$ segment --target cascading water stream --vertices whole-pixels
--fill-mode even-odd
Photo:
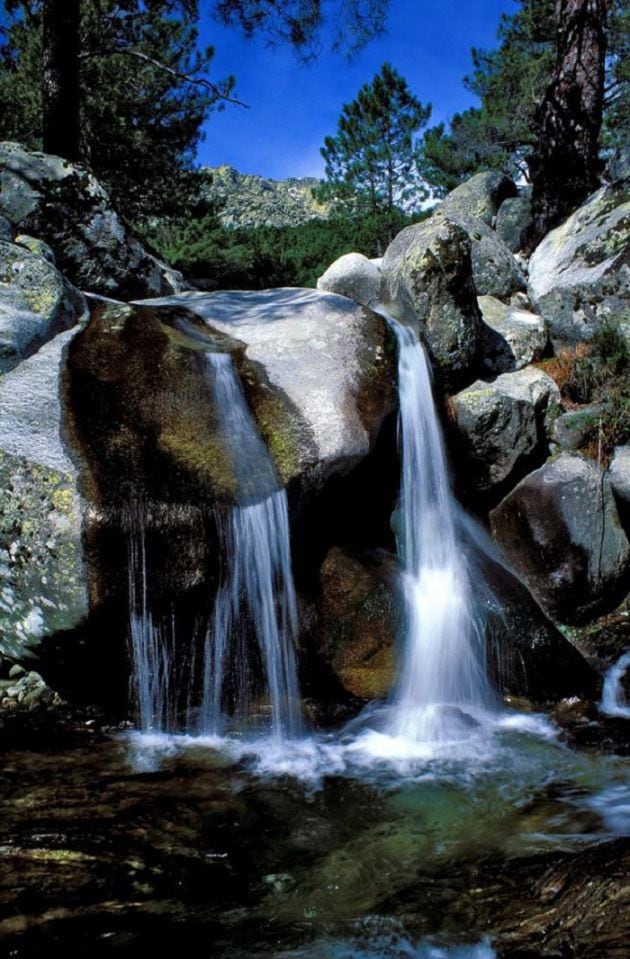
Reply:
[[[233,472],[237,503],[218,518],[224,568],[205,645],[202,705],[199,722],[199,732],[221,734],[229,723],[225,710],[226,700],[231,700],[231,712],[243,719],[251,709],[256,690],[255,665],[251,639],[256,641],[256,653],[262,666],[271,715],[271,728],[274,736],[281,739],[298,735],[301,728],[299,689],[294,647],[297,630],[297,606],[292,575],[287,500],[266,447],[256,428],[230,355],[208,353],[205,360],[208,381],[212,392],[219,433]]]
[[[630,719],[630,705],[625,694],[623,686],[623,678],[630,666],[630,649],[617,660],[605,675],[600,708],[603,713],[610,716],[621,718]]]
[[[273,737],[280,740],[300,735],[301,711],[295,652],[297,605],[292,575],[287,498],[265,445],[255,425],[230,355],[226,353],[206,353],[204,357],[206,378],[212,398],[219,448],[225,453],[225,471],[231,475],[236,504],[216,511],[223,570],[205,639],[201,672],[197,675],[194,655],[188,665],[180,663],[174,652],[174,624],[156,624],[149,605],[147,583],[147,556],[144,525],[138,517],[130,523],[129,552],[130,641],[133,665],[133,690],[142,732],[173,732],[184,723],[186,731],[220,736],[229,728],[250,723],[250,715],[263,701],[271,712],[270,726]],[[188,696],[201,684],[201,705],[195,716]]]
[[[495,703],[495,696],[487,678],[483,621],[473,595],[471,572],[462,541],[458,534],[457,509],[451,491],[442,439],[432,397],[430,371],[424,350],[414,331],[381,311],[396,335],[399,354],[399,438],[402,462],[399,508],[400,515],[399,550],[402,561],[405,632],[399,675],[390,721],[390,733],[408,740],[419,742],[457,738],[467,726],[475,725],[468,712],[489,710]]]

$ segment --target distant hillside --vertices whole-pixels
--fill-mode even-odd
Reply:
[[[326,220],[329,207],[318,203],[313,198],[312,191],[321,182],[315,178],[291,178],[283,180],[268,179],[257,175],[241,174],[229,165],[213,168],[206,167],[203,171],[212,174],[212,182],[204,191],[206,197],[215,204],[221,224],[226,227],[287,226],[297,226],[312,220]]]

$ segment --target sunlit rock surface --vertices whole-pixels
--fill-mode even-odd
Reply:
[[[502,374],[491,382],[479,380],[452,398],[453,419],[459,446],[458,459],[466,462],[467,484],[480,491],[487,491],[506,482],[512,475],[523,469],[536,458],[546,456],[548,427],[560,403],[560,393],[554,381],[541,370],[530,366],[513,373]]]
[[[36,354],[0,379],[0,653],[16,658],[35,652],[46,637],[76,627],[87,614],[88,603],[85,561],[81,537],[82,511],[77,472],[65,442],[64,383],[65,353],[76,331],[71,330],[56,337]]]
[[[317,282],[317,289],[348,297],[363,305],[367,306],[379,303],[381,299],[382,289],[382,274],[380,266],[359,253],[349,253],[337,259],[319,278]]]
[[[14,367],[52,337],[77,323],[86,310],[85,301],[79,292],[71,286],[48,259],[28,250],[22,245],[0,242],[0,374]]]
[[[541,358],[547,344],[548,334],[545,321],[540,317],[522,308],[505,304],[493,296],[478,296],[478,304],[483,318],[482,337],[482,366],[490,373],[502,373],[518,370]]]
[[[529,265],[529,296],[535,308],[547,321],[553,343],[560,344],[589,340],[605,321],[612,320],[619,323],[630,337],[630,194],[628,181],[600,189],[560,226],[547,235],[532,254]]]
[[[384,319],[341,296],[317,291],[288,288],[258,292],[190,293],[143,302],[154,309],[159,319],[161,307],[187,310],[201,319],[209,331],[231,338],[247,367],[242,376],[252,410],[284,483],[304,473],[320,481],[333,472],[345,472],[358,464],[370,451],[386,415],[393,410],[395,401],[395,357]]]

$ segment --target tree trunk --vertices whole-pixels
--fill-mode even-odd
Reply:
[[[79,66],[80,40],[80,0],[43,0],[43,52],[42,75],[43,113],[43,147],[45,152],[58,155],[70,160],[81,159],[80,77]]]
[[[604,72],[606,45],[606,0],[556,0],[557,34],[557,62],[554,74],[538,113],[538,145],[530,164],[533,190],[533,209],[534,221],[532,245],[571,213],[599,184],[598,144],[603,112]]]

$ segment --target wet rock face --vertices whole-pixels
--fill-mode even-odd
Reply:
[[[47,258],[29,251],[22,245],[16,245],[0,241],[0,374],[15,367],[21,360],[35,352],[41,345],[63,330],[71,327],[78,322],[86,310],[85,301],[81,294],[70,285]]]
[[[360,464],[373,447],[385,419],[395,409],[396,365],[394,342],[383,318],[341,296],[310,290],[282,289],[248,293],[185,294],[145,302],[154,310],[178,308],[188,310],[204,324],[209,334],[232,339],[241,353],[240,370],[247,400],[284,485],[299,480],[304,487],[319,486],[331,476],[345,474]]]
[[[605,320],[617,320],[630,336],[630,265],[628,252],[630,240],[630,197],[627,183],[603,188],[594,194],[559,227],[547,235],[533,253],[529,265],[529,296],[535,308],[548,322],[552,342],[559,345],[590,339]]]
[[[88,615],[88,593],[86,563],[81,535],[83,511],[76,467],[61,436],[65,432],[63,407],[65,355],[75,330],[59,335],[32,357],[0,379],[0,653],[15,659],[39,655],[43,643],[50,636],[77,628]]]
[[[422,223],[405,228],[389,246],[383,259],[384,293],[386,302],[395,305],[395,310],[417,320],[421,334],[428,348],[440,380],[448,388],[453,389],[468,381],[477,361],[480,342],[481,325],[472,276],[471,241],[465,230],[442,216],[436,215]]]
[[[522,577],[545,611],[557,622],[578,624],[614,608],[624,595],[630,576],[630,544],[621,526],[608,477],[594,463],[576,455],[565,453],[524,479],[490,515],[493,534],[508,560]]]
[[[31,234],[47,242],[53,248],[59,268],[78,286],[85,290],[120,298],[155,294],[181,288],[181,276],[148,254],[137,240],[131,236],[111,206],[107,193],[93,176],[80,166],[51,155],[29,151],[15,143],[2,143],[0,147],[0,215],[10,223],[14,232]]]
[[[398,574],[397,563],[394,557],[384,553],[370,557],[355,557],[336,547],[328,553],[320,571],[321,593],[318,614],[318,654],[330,667],[345,691],[361,699],[386,698],[393,685],[396,670],[394,646],[400,619],[400,601],[396,584]]]
[[[392,690],[396,675],[396,647],[403,621],[399,583],[400,571],[396,557],[383,551],[360,555],[334,548],[327,555],[320,572],[321,597],[318,604],[319,656],[329,667],[346,692],[363,699],[383,698]],[[502,695],[525,696],[537,702],[553,702],[569,696],[594,694],[594,674],[582,656],[553,625],[521,582],[498,560],[486,555],[482,561],[482,572],[489,587],[485,607],[488,668],[492,682]]]
[[[548,427],[560,402],[560,393],[554,381],[545,373],[533,367],[527,367],[517,372],[503,374],[490,383],[479,380],[452,398],[451,403],[454,419],[452,434],[457,444],[456,455],[459,461],[466,464],[467,483],[480,492],[487,492],[503,484],[534,460],[546,456]]]

